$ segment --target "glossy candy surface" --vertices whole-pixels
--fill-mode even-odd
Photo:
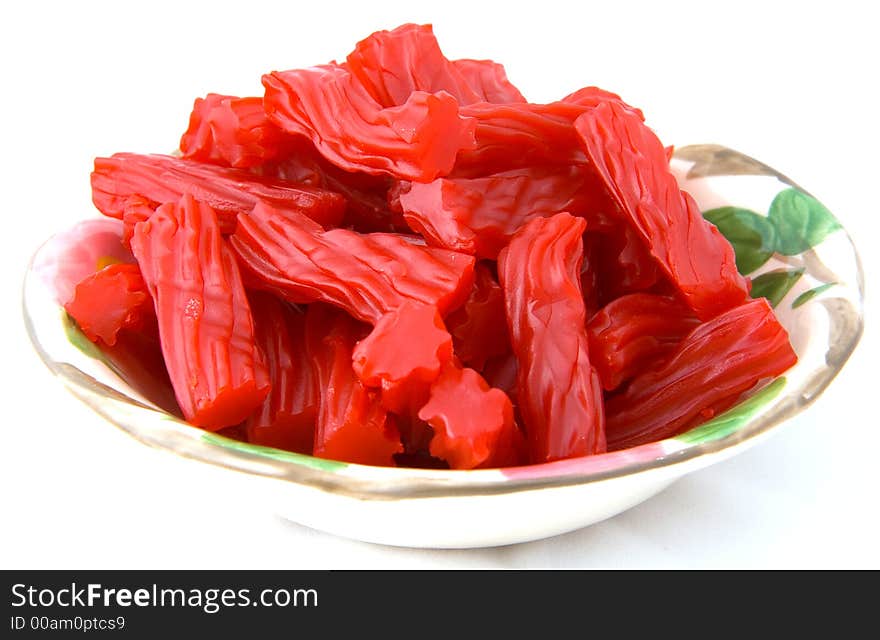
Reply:
[[[131,242],[132,248],[155,306],[163,353],[176,397],[186,419],[194,424],[213,430],[237,424],[249,416],[263,401],[270,389],[270,382],[262,354],[255,342],[253,320],[245,291],[234,255],[221,236],[219,224],[212,208],[187,195],[182,197],[179,203],[162,205],[148,220],[137,224]]]
[[[733,249],[715,227],[704,220],[691,196],[681,190],[669,169],[665,149],[655,134],[646,127],[639,116],[615,101],[606,101],[587,111],[574,122],[587,155],[623,214],[626,224],[636,232],[642,242],[697,316],[704,320],[744,302],[748,298],[749,282],[737,272]]]
[[[670,171],[670,150],[645,123],[644,114],[615,94],[589,85],[547,103],[530,103],[496,61],[446,58],[430,25],[406,25],[367,36],[338,62],[262,74],[263,95],[243,97],[214,93],[195,99],[177,156],[122,153],[96,159],[91,179],[93,200],[101,214],[122,220],[122,244],[107,256],[125,264],[87,264],[60,301],[82,331],[122,368],[160,370],[162,406],[194,425],[246,442],[350,463],[476,469],[549,462],[625,448],[680,434],[718,414],[796,362],[790,342],[766,301],[749,299],[750,281],[739,273],[731,244],[704,217]]]
[[[446,250],[427,247],[404,236],[393,234],[361,234],[345,229],[324,230],[316,223],[305,216],[260,205],[249,214],[240,216],[237,230],[231,237],[230,242],[251,278],[252,285],[274,291],[292,302],[307,303],[320,300],[341,307],[360,320],[375,323],[387,312],[392,311],[408,300],[435,306],[443,313],[457,306],[467,296],[473,277],[474,260],[470,256]]]
[[[601,188],[592,184],[590,175],[583,167],[570,166],[561,168],[536,168],[516,169],[480,178],[441,178],[428,183],[407,183],[401,186],[399,199],[404,218],[411,229],[425,237],[430,244],[475,255],[482,258],[496,259],[499,252],[524,223],[536,217],[545,217],[564,211],[575,214],[589,216],[603,207],[597,201],[606,197]]]
[[[478,373],[471,369],[448,366],[432,385],[429,399],[419,412],[419,417],[433,427],[435,434],[430,444],[430,453],[436,457],[447,460],[452,468],[463,469],[514,465],[524,461],[522,437],[514,422],[512,405],[509,398],[500,389],[492,389]]]
[[[459,151],[473,146],[474,121],[459,114],[458,104],[452,96],[444,91],[433,93],[415,91],[400,105],[383,107],[347,69],[334,65],[323,65],[307,69],[275,72],[262,77],[266,93],[263,101],[270,119],[286,132],[308,137],[328,160],[345,170],[419,181],[431,180],[450,171]]]
[[[359,342],[354,351],[353,364],[356,374],[366,386],[381,390],[382,405],[398,414],[409,415],[420,408],[426,400],[432,384],[439,375],[442,368],[451,362],[453,355],[452,337],[448,332],[435,306],[407,301],[382,316],[368,336]]]
[[[524,226],[499,256],[499,276],[506,303],[509,334],[518,363],[518,402],[528,436],[531,462],[540,462],[605,452],[604,409],[598,375],[591,364],[585,322],[585,307],[580,286],[582,247],[581,237],[586,225],[583,221],[563,212],[549,218],[537,218]]]
[[[318,390],[319,405],[314,442],[314,455],[322,457],[366,464],[392,466],[394,454],[402,452],[403,448],[394,418],[382,407],[378,393],[365,387],[357,377],[352,367],[352,353],[356,344],[366,333],[365,327],[344,313],[325,305],[316,304],[309,307],[306,322],[306,344]]]
[[[287,210],[297,211],[326,226],[338,225],[344,215],[345,201],[339,194],[301,184],[256,176],[241,170],[228,168],[156,154],[146,155],[126,153],[118,153],[108,158],[96,158],[94,170],[91,176],[93,203],[104,215],[122,219],[127,207],[131,205],[131,196],[139,196],[155,205],[177,202],[183,193],[188,193],[198,201],[210,205],[214,210],[224,234],[234,231],[236,216],[242,212],[248,212],[259,202]]]
[[[248,417],[245,425],[248,442],[303,453],[311,453],[314,445],[315,422],[319,401],[317,382],[306,350],[305,333],[305,315],[274,296],[253,290],[248,296],[255,325],[255,339],[265,358],[271,384],[270,392],[260,407]]]
[[[779,323],[767,301],[761,298],[736,307],[693,329],[679,344],[670,357],[636,375],[624,392],[610,398],[607,405],[608,448],[616,450],[668,437],[708,419],[731,406],[738,396],[764,378],[779,375],[795,364],[796,358],[786,332]]]
[[[587,325],[587,331],[592,361],[606,390],[613,390],[675,349],[681,341],[699,322],[686,306],[673,297],[646,293],[634,293],[617,298],[593,315]]]
[[[144,329],[146,321],[154,316],[153,302],[138,266],[133,264],[116,263],[107,266],[81,281],[76,287],[73,299],[65,305],[66,311],[75,318],[85,335],[92,341],[100,340],[106,345],[115,346],[118,333],[125,329]]]
[[[292,142],[283,132],[270,122],[264,110],[261,97],[250,97],[242,98],[209,93],[205,98],[197,98],[194,104],[189,127],[180,139],[180,150],[183,158],[230,167],[247,168],[261,165],[285,153]]]

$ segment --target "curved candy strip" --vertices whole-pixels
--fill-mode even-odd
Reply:
[[[481,101],[481,96],[471,86],[459,69],[443,55],[432,29],[431,25],[405,24],[391,31],[378,31],[357,43],[355,50],[346,57],[347,67],[358,81],[381,106],[390,107],[404,104],[413,92],[421,91],[427,93],[448,92],[460,105]]]
[[[326,159],[342,169],[417,181],[429,181],[450,171],[460,150],[473,147],[474,122],[460,115],[457,100],[446,92],[430,93],[415,91],[399,106],[382,107],[347,69],[336,65],[324,65],[306,69],[275,72],[262,76],[265,89],[264,105],[270,120],[289,133],[307,136]]]
[[[234,230],[237,214],[251,210],[258,203],[296,211],[327,227],[338,225],[344,215],[345,199],[341,195],[325,190],[280,180],[261,177],[238,169],[215,166],[165,155],[144,155],[118,152],[109,158],[96,158],[91,179],[93,203],[105,216],[123,218],[130,196],[137,195],[154,204],[176,203],[184,193],[190,193],[196,200],[212,207],[216,213],[222,232],[226,235]]]
[[[608,448],[617,450],[673,436],[710,418],[736,401],[741,393],[753,387],[759,380],[781,374],[796,363],[797,359],[784,328],[780,325],[766,299],[760,298],[731,309],[700,325],[687,335],[667,360],[632,379],[626,390],[610,398],[606,404]]]
[[[155,304],[162,350],[177,400],[187,422],[214,431],[241,422],[261,404],[269,391],[270,381],[262,356],[255,342],[252,316],[235,257],[223,240],[213,209],[185,194],[178,203],[162,205],[148,220],[137,224],[130,244]]]
[[[312,304],[306,314],[306,341],[320,400],[313,452],[315,456],[347,462],[395,467],[394,455],[404,451],[394,419],[380,404],[378,393],[367,389],[358,379],[352,367],[352,352],[358,340],[364,337],[366,328],[344,313],[323,304]]]
[[[422,234],[430,244],[487,258],[494,259],[518,229],[527,221],[536,217],[546,217],[564,211],[589,218],[591,214],[607,213],[613,206],[602,186],[596,184],[583,166],[551,167],[518,169],[478,178],[440,178],[429,183],[405,183],[400,187],[399,200],[404,218],[412,230]]]
[[[358,319],[374,324],[386,313],[409,301],[436,306],[442,315],[461,304],[468,295],[473,280],[474,258],[463,254],[420,245],[396,234],[360,234],[343,228],[326,231],[303,215],[258,205],[249,215],[240,215],[238,226],[230,241],[254,287],[270,290],[295,303],[322,301],[342,308]]]
[[[117,263],[107,266],[86,278],[76,285],[73,298],[64,304],[64,308],[74,319],[88,339],[94,342],[99,340],[109,346],[115,345],[118,333],[124,329],[137,329],[143,327],[145,322],[155,316],[152,299],[137,264]]]
[[[495,104],[481,103],[462,106],[461,115],[475,120],[475,147],[464,149],[459,153],[453,174],[457,177],[483,176],[512,169],[544,165],[586,164],[588,160],[573,124],[578,117],[601,102],[613,101],[637,117],[641,118],[641,112],[625,104],[617,95],[592,87],[586,87],[559,101],[546,104],[520,103]]]
[[[462,105],[483,102],[507,103],[527,101],[508,80],[503,66],[490,60],[448,60],[441,51],[431,25],[406,24],[390,31],[378,31],[358,43],[355,49],[346,59],[347,67],[377,102],[386,107],[403,104],[415,90],[433,93],[444,91],[450,94]]]
[[[592,316],[587,325],[591,360],[598,373],[604,389],[612,390],[639,373],[655,364],[673,351],[685,336],[698,325],[699,321],[683,303],[673,297],[647,293],[634,293],[615,299]]]
[[[248,419],[245,426],[248,442],[308,454],[312,453],[316,417],[319,400],[317,386],[306,350],[305,337],[305,315],[269,294],[255,291],[248,294],[254,320],[256,341],[265,357],[272,388],[262,404]]]
[[[499,279],[505,295],[508,329],[519,366],[517,403],[525,424],[531,462],[535,463],[605,452],[604,418],[601,385],[590,360],[585,324],[585,308],[580,286],[580,271],[583,247],[581,238],[586,226],[584,220],[561,212],[553,217],[533,219],[519,231],[499,256]]]
[[[750,283],[737,272],[733,248],[716,228],[704,219],[692,197],[680,190],[677,181],[670,171],[664,147],[656,136],[635,113],[614,101],[606,101],[587,111],[575,121],[575,127],[581,138],[586,154],[630,226],[635,230],[669,280],[681,293],[682,298],[700,319],[705,320],[746,301]]]
[[[268,120],[260,97],[248,97],[242,98],[211,93],[195,100],[187,131],[181,136],[180,149],[183,158],[229,167],[246,168],[258,166],[281,155],[287,150],[289,137]]]

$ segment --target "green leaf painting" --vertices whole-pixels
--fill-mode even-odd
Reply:
[[[757,414],[759,410],[775,399],[786,385],[786,377],[779,377],[766,387],[744,402],[737,405],[732,409],[690,431],[675,437],[680,441],[691,444],[702,443],[719,439],[724,437],[735,431]]]
[[[826,207],[813,197],[798,190],[789,188],[782,191],[773,199],[768,214],[768,220],[776,230],[776,251],[784,255],[791,256],[801,253],[821,243],[830,233],[841,228],[841,226]]]
[[[841,227],[828,209],[813,197],[795,188],[788,188],[778,193],[771,203],[767,217],[748,209],[729,206],[712,209],[703,213],[704,218],[716,226],[735,249],[737,269],[746,276],[760,267],[775,253],[787,256],[794,256],[808,250],[822,242],[828,235]]]
[[[791,289],[804,272],[804,268],[792,270],[777,270],[768,272],[760,275],[752,280],[751,298],[755,298],[766,297],[772,307],[776,307]]]
[[[716,226],[721,234],[728,240],[734,249],[738,271],[746,276],[759,269],[775,254],[782,256],[798,256],[824,241],[827,236],[842,227],[826,207],[813,197],[799,189],[788,188],[779,192],[772,201],[767,216],[745,208],[726,206],[705,211],[703,215],[705,219]],[[766,297],[772,306],[777,306],[804,273],[804,267],[771,271],[752,278],[752,298]],[[791,307],[796,309],[829,288],[835,283],[822,283],[816,287],[797,296]],[[797,264],[798,259],[783,258],[783,261]]]
[[[801,306],[818,295],[836,284],[837,283],[826,283],[809,290],[801,294],[793,301],[792,306],[793,309]]]
[[[774,254],[776,243],[776,231],[767,218],[747,209],[728,206],[704,212],[704,217],[718,228],[720,233],[731,243],[735,252],[737,269],[744,274],[750,273],[765,263]]]

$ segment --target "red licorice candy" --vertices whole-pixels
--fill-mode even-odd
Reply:
[[[605,452],[604,409],[598,376],[590,361],[585,322],[585,306],[580,286],[582,243],[585,222],[566,213],[561,213],[549,218],[537,218],[526,224],[499,255],[499,276],[506,303],[508,328],[518,365],[517,400],[528,438],[530,461],[541,462]]]
[[[446,324],[452,336],[455,354],[466,365],[481,371],[490,359],[510,352],[511,348],[506,326],[504,294],[488,263],[480,262],[476,264],[473,289],[464,304],[449,315],[446,320]]]
[[[321,304],[314,304],[308,309],[306,323],[306,340],[309,358],[313,364],[313,373],[318,390],[319,407],[315,432],[313,454],[319,457],[373,465],[394,466],[394,454],[403,452],[400,436],[394,419],[381,404],[378,392],[365,388],[352,369],[352,353],[356,343],[366,334],[366,328],[343,312]]]
[[[196,200],[214,208],[222,233],[230,233],[234,230],[237,214],[251,210],[256,204],[261,203],[302,214],[325,226],[334,226],[343,219],[346,200],[339,194],[298,183],[257,176],[242,170],[223,167],[157,154],[146,155],[126,153],[118,153],[108,158],[96,158],[91,178],[93,202],[104,215],[122,219],[134,195],[155,205],[177,202],[183,194],[188,193]]]
[[[482,101],[482,96],[470,84],[461,69],[444,56],[434,35],[431,25],[406,24],[391,31],[378,31],[358,43],[353,51],[346,58],[347,67],[360,84],[378,104],[387,108],[404,104],[414,92],[434,93],[444,91],[453,97],[459,105]]]
[[[264,110],[261,97],[248,97],[242,98],[209,93],[205,98],[197,98],[194,104],[189,127],[180,139],[180,150],[184,158],[228,167],[245,168],[259,166],[285,153],[290,142],[287,136],[269,120]]]
[[[271,387],[262,353],[255,343],[253,318],[234,255],[221,236],[219,224],[212,208],[186,194],[178,203],[161,205],[149,219],[136,225],[131,246],[155,305],[163,353],[176,397],[186,419],[193,424],[212,430],[237,424],[249,416],[263,401]]]
[[[748,391],[791,367],[798,358],[766,300],[749,300],[749,281],[737,272],[732,247],[680,187],[670,166],[672,151],[645,125],[643,113],[610,92],[588,85],[550,103],[531,103],[493,60],[447,59],[429,25],[408,24],[367,36],[340,62],[263,74],[263,96],[239,97],[214,93],[195,99],[177,156],[122,153],[96,159],[91,177],[93,202],[104,215],[122,220],[119,252],[138,264],[86,264],[67,285],[62,299],[69,314],[134,386],[187,422],[238,440],[350,463],[464,470],[548,462],[627,448],[680,434],[732,406]]]
[[[319,403],[318,387],[306,349],[305,332],[305,314],[272,295],[254,291],[248,295],[255,326],[255,339],[264,356],[272,388],[262,404],[246,421],[246,435],[249,442],[307,454],[312,452],[314,442],[315,420]]]
[[[99,340],[109,346],[115,345],[119,332],[125,329],[144,329],[147,322],[154,317],[153,302],[138,266],[134,264],[116,263],[107,266],[81,281],[76,287],[73,299],[65,304],[66,311],[74,318],[85,335],[92,341]]]
[[[453,342],[435,306],[408,301],[382,316],[368,336],[359,342],[354,351],[353,358],[354,369],[359,378],[366,386],[381,390],[382,405],[398,414],[408,415],[415,411],[425,402],[431,385],[439,375],[442,367],[451,362],[453,355]]]
[[[459,305],[467,296],[473,279],[474,259],[464,254],[425,246],[413,238],[387,233],[361,234],[345,229],[324,230],[316,223],[303,215],[258,204],[250,214],[240,216],[238,226],[230,241],[253,286],[268,289],[295,303],[322,301],[341,307],[360,320],[375,324],[386,313],[409,301],[436,306],[442,314]]]
[[[429,400],[419,412],[418,416],[433,428],[434,435],[430,443],[430,452],[434,457],[446,460],[452,469],[461,469],[500,466],[512,466],[523,462],[525,450],[523,439],[514,421],[512,404],[503,391],[491,388],[476,371],[451,365],[445,368],[431,387]]]
[[[561,168],[522,168],[478,178],[441,178],[428,183],[406,183],[401,185],[398,197],[404,219],[412,230],[422,235],[430,244],[495,260],[499,252],[524,223],[536,217],[546,217],[563,211],[590,218],[605,212],[612,206],[602,187],[594,182],[591,174],[581,167],[569,166]]]
[[[657,137],[643,122],[639,116],[616,101],[607,100],[588,110],[573,123],[589,159],[622,213],[626,225],[633,229],[685,301],[699,318],[705,320],[746,301],[750,284],[736,269],[733,248],[714,226],[704,220],[692,197],[680,189],[669,168],[665,149]]]
[[[343,169],[418,181],[431,180],[450,171],[459,152],[474,145],[474,121],[460,114],[457,101],[446,91],[434,93],[414,90],[403,104],[386,107],[379,103],[348,69],[337,65],[324,65],[305,69],[273,72],[262,77],[265,90],[264,104],[271,121],[288,133],[308,137],[324,157]]]
[[[635,376],[624,391],[611,397],[607,403],[607,429],[609,449],[617,450],[672,436],[711,417],[729,407],[744,392],[763,379],[779,375],[794,365],[797,359],[784,328],[780,325],[766,299],[760,298],[733,308],[694,328],[681,342],[669,358]]]
[[[654,365],[678,346],[682,339],[699,324],[699,320],[675,297],[646,293],[635,293],[616,298],[591,317],[587,327],[591,358],[605,390],[613,390],[645,369]]]

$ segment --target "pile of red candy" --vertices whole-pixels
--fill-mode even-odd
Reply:
[[[492,60],[447,60],[428,26],[406,25],[366,37],[343,62],[266,74],[264,97],[207,96],[196,101],[177,156],[122,153],[94,160],[93,201],[102,214],[122,220],[132,263],[108,265],[80,283],[66,309],[89,338],[108,347],[127,331],[156,337],[181,415],[191,424],[263,445],[363,464],[433,466],[466,469],[539,463],[625,448],[679,434],[730,407],[743,392],[793,366],[797,356],[765,299],[749,299],[750,282],[736,271],[733,249],[670,174],[669,151],[643,122],[643,114],[613,94],[590,86],[549,104],[529,104]]]

